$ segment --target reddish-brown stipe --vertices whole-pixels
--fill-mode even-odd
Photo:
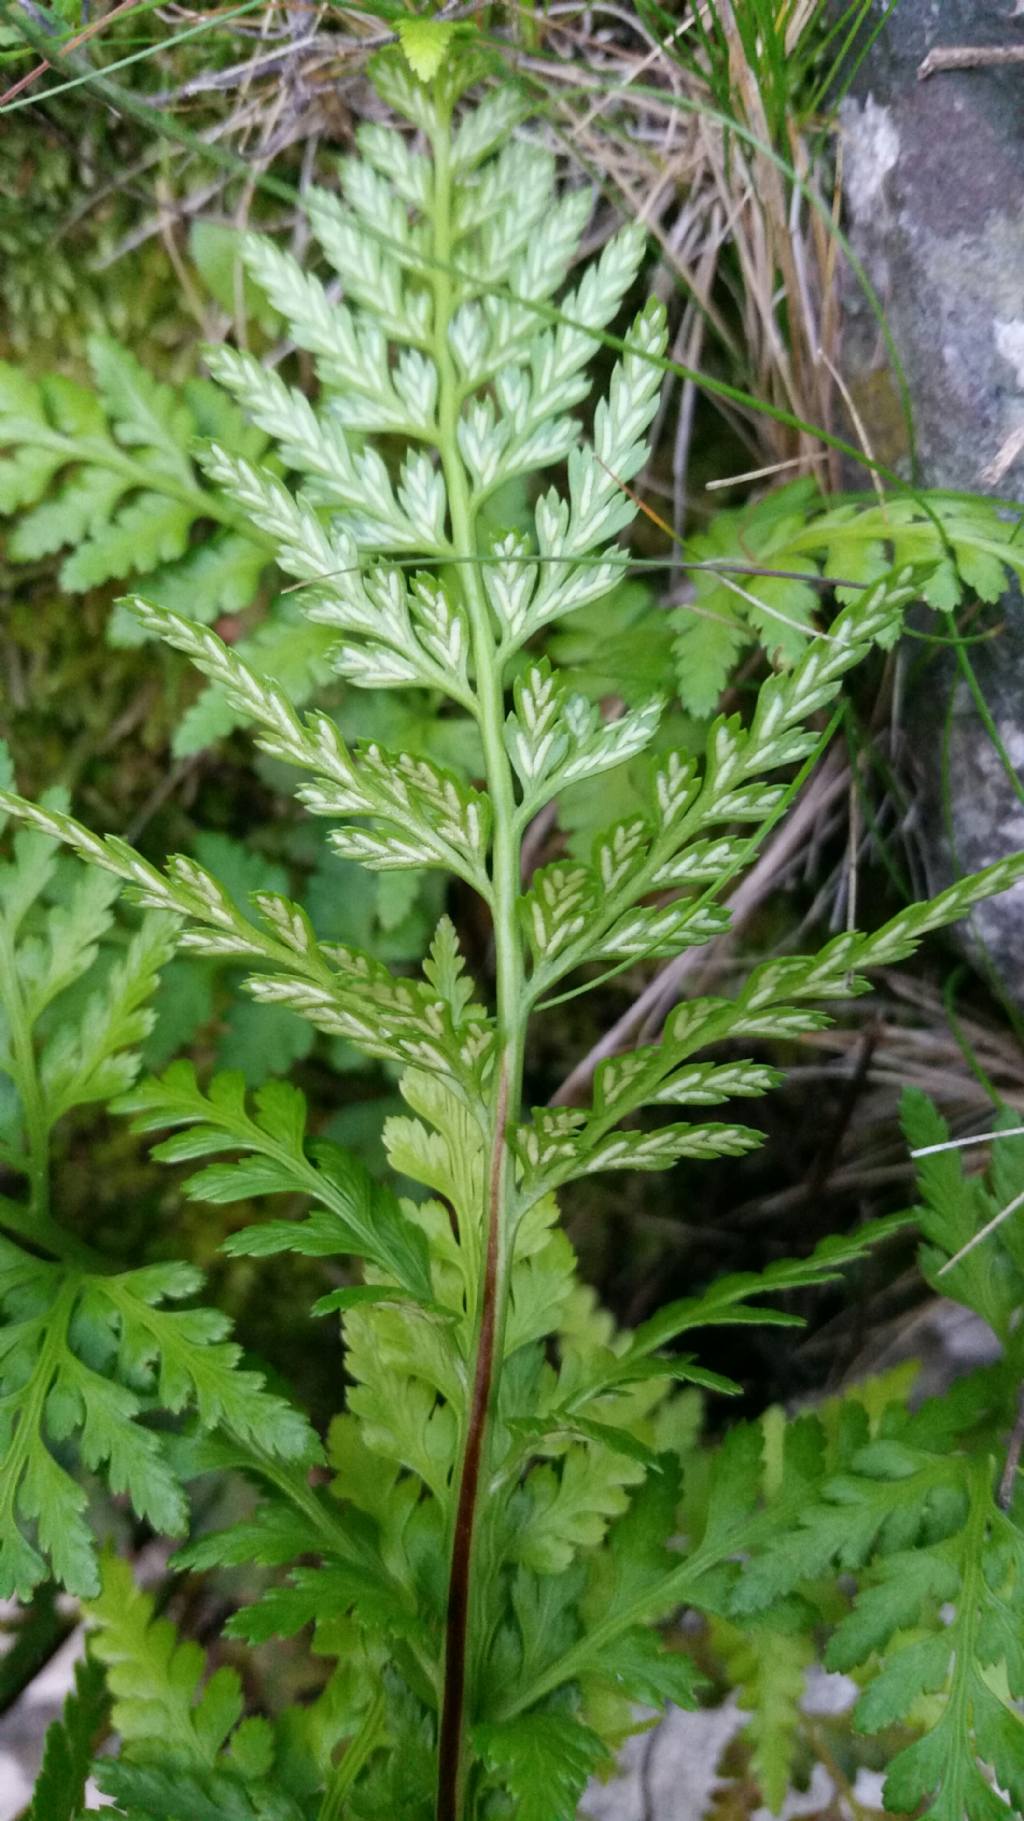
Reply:
[[[463,1721],[467,1674],[467,1651],[474,1528],[485,1439],[494,1378],[499,1263],[501,1235],[503,1166],[508,1095],[507,1068],[502,1060],[488,1188],[487,1233],[482,1305],[475,1368],[454,1530],[445,1633],[444,1683],[439,1738],[437,1821],[459,1821]]]

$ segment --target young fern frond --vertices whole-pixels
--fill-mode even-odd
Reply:
[[[230,1821],[304,1821],[300,1775],[292,1792],[287,1764],[276,1763],[280,1742],[268,1720],[242,1717],[244,1705],[240,1677],[235,1669],[222,1667],[206,1678],[204,1654],[195,1643],[179,1641],[172,1622],[155,1616],[153,1597],[135,1587],[128,1565],[108,1555],[104,1560],[102,1589],[88,1605],[92,1656],[106,1667],[113,1722],[123,1743],[120,1756],[97,1767],[102,1786],[132,1813],[151,1815],[165,1821],[197,1821],[197,1816],[230,1817]],[[292,1755],[292,1775],[302,1757],[301,1746]]]
[[[813,1640],[795,1628],[790,1634],[769,1626],[761,1627],[749,1623],[741,1630],[721,1620],[713,1626],[713,1641],[723,1657],[730,1681],[737,1689],[740,1706],[751,1714],[742,1734],[750,1749],[750,1768],[769,1809],[778,1814],[792,1785],[807,1672],[815,1657]]]
[[[247,239],[246,266],[318,367],[316,404],[247,354],[219,351],[212,369],[266,442],[255,449],[217,443],[203,461],[233,513],[301,586],[292,602],[331,638],[334,670],[359,688],[420,688],[476,728],[482,765],[475,785],[418,754],[347,742],[329,714],[307,713],[210,630],[156,599],[128,603],[140,626],[186,654],[255,730],[262,749],[301,773],[298,795],[342,855],[378,872],[432,867],[470,887],[490,912],[494,995],[485,1007],[445,919],[419,976],[400,975],[357,948],[319,943],[302,908],[271,892],[242,907],[204,866],[178,856],[162,868],[50,806],[0,794],[0,806],[123,881],[137,904],[178,920],[181,946],[251,967],[250,992],[399,1067],[407,1113],[386,1122],[389,1164],[425,1193],[401,1200],[330,1144],[308,1137],[302,1095],[275,1083],[248,1105],[239,1077],[200,1086],[184,1064],[121,1095],[139,1130],[177,1129],[158,1151],[169,1162],[205,1160],[186,1193],[216,1201],[298,1192],[313,1210],[234,1235],[230,1251],[360,1260],[317,1306],[342,1318],[352,1390],[331,1435],[329,1496],[268,1455],[255,1391],[250,1425],[194,1371],[199,1416],[242,1438],[226,1460],[261,1481],[261,1502],[239,1528],[189,1544],[183,1564],[254,1560],[291,1571],[231,1627],[255,1642],[314,1624],[314,1648],[337,1659],[344,1688],[314,1771],[323,1816],[446,1821],[570,1821],[585,1782],[630,1724],[632,1704],[696,1700],[693,1666],[649,1629],[686,1601],[738,1621],[838,1558],[859,1567],[917,1475],[924,1504],[945,1484],[938,1461],[917,1465],[918,1427],[874,1445],[859,1405],[831,1438],[814,1418],[791,1425],[770,1473],[761,1427],[736,1428],[715,1457],[703,1506],[678,1523],[686,1385],[736,1389],[671,1346],[700,1325],[793,1320],[760,1297],[827,1281],[893,1230],[886,1222],[671,1305],[625,1334],[581,1293],[553,1192],[584,1174],[742,1153],[762,1135],[728,1119],[622,1127],[645,1108],[712,1107],[765,1094],[779,1077],[752,1057],[703,1058],[710,1045],[786,1038],[822,1027],[832,1003],[866,990],[865,974],[1024,875],[1017,855],[894,917],[874,934],[843,933],[814,955],[763,962],[734,995],[680,1005],[658,1041],[601,1065],[589,1107],[523,1113],[524,1069],[533,1015],[579,969],[680,953],[728,927],[720,892],[763,840],[793,775],[823,744],[816,724],[853,666],[898,634],[902,612],[945,558],[941,549],[901,551],[740,715],[716,718],[697,752],[660,748],[658,700],[605,721],[538,648],[544,631],[605,596],[618,580],[659,385],[666,321],[656,302],[640,310],[587,432],[569,413],[587,394],[586,366],[638,273],[643,238],[635,227],[616,236],[564,301],[565,324],[536,309],[562,291],[588,214],[585,193],[556,194],[551,155],[517,137],[507,89],[453,123],[470,76],[449,68],[429,90],[387,56],[378,75],[385,98],[421,130],[429,155],[367,127],[334,195],[312,197],[311,227],[345,291],[342,303],[269,240]],[[130,1813],[292,1816],[293,1789],[262,1755],[251,1778],[223,1758],[237,1691],[206,1727],[211,1689],[196,1701],[198,1665],[137,1605],[120,1614],[101,1596],[99,1653],[155,1685],[154,1712],[125,1713],[126,1761],[106,1777]],[[642,810],[597,832],[590,860],[558,859],[523,879],[526,827],[570,785],[642,761],[648,769]],[[564,464],[564,478],[536,498],[529,535],[494,528],[495,492],[510,479]],[[843,1484],[865,1507],[856,1563],[839,1534]],[[166,1350],[149,1303],[146,1362]]]

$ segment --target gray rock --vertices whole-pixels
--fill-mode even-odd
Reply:
[[[1000,0],[903,0],[868,51],[841,114],[847,232],[883,308],[906,376],[913,408],[918,480],[923,484],[1024,498],[1024,63],[917,75],[922,61],[938,46],[1024,46],[1024,14]],[[908,732],[924,872],[931,890],[1024,844],[1024,810],[967,685],[949,658],[922,666],[909,703]],[[871,308],[850,275],[846,296],[843,365],[876,457],[910,475],[910,448],[883,336]],[[1006,634],[971,651],[977,679],[1013,769],[1024,767],[1024,607],[1018,595],[1005,602]],[[1024,1005],[1024,890],[1023,886],[980,909],[971,925],[976,949],[982,944],[1013,1000]],[[883,8],[874,0],[872,27]]]
[[[0,1717],[0,1821],[16,1821],[30,1800],[42,1757],[46,1732],[52,1722],[60,1717],[66,1698],[74,1686],[75,1665],[84,1652],[84,1629],[78,1625],[12,1707]],[[85,1807],[90,1811],[110,1807],[91,1780],[87,1787]],[[13,1603],[0,1608],[0,1616],[9,1617],[15,1610]]]
[[[671,1707],[653,1730],[630,1739],[621,1756],[621,1774],[606,1784],[594,1784],[587,1794],[581,1811],[582,1821],[699,1821],[724,1783],[717,1770],[722,1754],[746,1721],[734,1696],[718,1707],[690,1713]]]
[[[936,46],[1024,45],[1024,25],[996,0],[909,0],[896,8],[859,67],[854,92],[840,107],[846,211],[851,240],[879,297],[904,368],[913,404],[921,479],[932,485],[966,488],[985,485],[1002,452],[1007,463],[999,490],[1024,492],[1024,448],[1008,460],[1014,434],[1024,429],[1024,65],[937,72],[922,82],[917,71]],[[845,296],[844,365],[879,458],[908,465],[909,449],[877,319],[862,292],[851,283]]]
[[[988,734],[969,685],[944,660],[926,671],[911,695],[902,769],[916,787],[915,826],[910,829],[923,866],[925,887],[935,893],[957,876],[979,869],[1007,853],[1024,849],[1024,806],[1016,794],[1007,768],[1024,780],[1024,607],[1017,596],[1004,605],[1008,625],[992,647],[978,646],[972,654],[978,684],[994,722],[1003,753]],[[1019,1007],[1024,1005],[1024,885],[978,905],[961,935],[980,970]]]

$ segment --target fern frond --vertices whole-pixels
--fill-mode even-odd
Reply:
[[[306,1145],[306,1100],[288,1083],[272,1081],[257,1090],[255,1114],[247,1110],[244,1080],[237,1074],[216,1076],[207,1094],[200,1089],[191,1063],[175,1063],[162,1079],[145,1082],[118,1102],[118,1110],[133,1117],[133,1130],[145,1133],[174,1125],[182,1131],[159,1145],[153,1153],[164,1162],[192,1161],[234,1150],[243,1154],[237,1162],[208,1163],[184,1185],[190,1198],[224,1204],[263,1195],[299,1194],[318,1203],[318,1211],[301,1222],[279,1220],[247,1229],[226,1241],[229,1252],[263,1256],[290,1249],[312,1257],[354,1254],[374,1261],[414,1295],[430,1298],[430,1284],[426,1269],[426,1247],[415,1225],[406,1218],[396,1200],[350,1154],[323,1140]]]
[[[903,1661],[908,1687],[950,1692],[943,1720],[892,1767],[897,1791],[974,1817],[988,1760],[1012,1790],[1011,1704],[1022,1692],[1010,1621],[979,1642],[1000,1600],[1013,1616],[1020,1577],[1011,1520],[992,1507],[987,1447],[1006,1428],[1008,1379],[981,1382],[948,1421],[930,1411],[876,1423],[847,1399],[821,1417],[740,1426],[681,1484],[696,1392],[739,1388],[673,1348],[685,1333],[729,1322],[793,1325],[766,1297],[830,1280],[903,1221],[823,1242],[811,1256],[735,1275],[623,1332],[581,1290],[551,1192],[575,1177],[741,1153],[762,1134],[702,1110],[768,1092],[778,1078],[743,1052],[820,1028],[870,971],[1024,875],[1015,855],[863,934],[755,967],[733,996],[678,1007],[659,1042],[607,1061],[586,1109],[547,1108],[522,1118],[526,1042],[532,1014],[574,969],[609,960],[614,969],[710,940],[728,925],[721,894],[752,857],[827,741],[810,723],[833,704],[850,670],[898,633],[910,601],[950,598],[949,544],[974,587],[991,588],[1018,561],[980,513],[895,501],[884,528],[874,510],[765,508],[763,549],[871,584],[805,643],[808,583],[757,592],[730,619],[731,652],[776,620],[788,667],[760,686],[748,717],[666,722],[655,679],[609,719],[550,661],[573,647],[549,636],[621,582],[666,346],[665,312],[655,301],[637,315],[585,427],[571,414],[587,394],[586,368],[637,274],[644,237],[635,225],[613,239],[566,293],[590,197],[557,191],[554,159],[527,136],[509,137],[519,101],[500,87],[455,127],[452,108],[481,71],[433,21],[406,20],[381,90],[430,143],[362,134],[363,157],[308,197],[313,235],[335,279],[303,270],[270,239],[246,240],[246,267],[316,361],[319,391],[310,399],[275,366],[224,348],[210,357],[217,384],[185,399],[209,441],[198,480],[183,406],[116,357],[98,364],[106,401],[71,400],[100,475],[140,465],[155,478],[116,494],[111,547],[149,518],[152,542],[175,548],[214,497],[227,534],[249,540],[301,586],[247,653],[224,643],[160,579],[122,614],[185,655],[219,694],[203,700],[186,740],[208,733],[210,712],[254,723],[264,751],[301,773],[299,797],[345,862],[394,878],[392,910],[425,868],[455,878],[487,908],[496,983],[493,1010],[481,1003],[445,920],[420,971],[404,974],[362,949],[320,940],[303,908],[244,871],[220,878],[217,846],[161,866],[3,788],[0,807],[29,825],[4,913],[42,1022],[101,940],[110,890],[98,886],[33,948],[31,920],[58,840],[126,885],[187,953],[243,965],[255,1004],[299,1014],[395,1067],[405,1111],[387,1120],[387,1163],[422,1197],[401,1201],[337,1147],[308,1134],[305,1100],[274,1082],[249,1100],[240,1075],[201,1085],[186,1064],[129,1090],[119,1101],[166,1161],[201,1164],[185,1193],[222,1204],[283,1194],[304,1198],[294,1218],[258,1220],[227,1243],[244,1255],[358,1259],[327,1284],[314,1312],[339,1316],[348,1367],[347,1411],[332,1427],[330,1493],[309,1484],[316,1443],[254,1379],[211,1312],[163,1306],[193,1292],[195,1275],[167,1265],[116,1275],[54,1245],[54,1263],[9,1249],[10,1579],[29,1585],[47,1552],[70,1586],[90,1587],[82,1492],[65,1468],[73,1438],[81,1460],[167,1531],[181,1530],[184,1475],[214,1464],[262,1482],[261,1502],[234,1535],[200,1537],[182,1562],[238,1562],[242,1550],[278,1577],[229,1629],[255,1643],[313,1626],[313,1649],[338,1663],[301,1772],[298,1813],[458,1821],[469,1804],[526,1821],[567,1821],[586,1780],[630,1725],[630,1704],[694,1702],[695,1667],[651,1629],[683,1602],[740,1623],[804,1617],[800,1594],[816,1575],[860,1576],[859,1601],[835,1647],[855,1663],[891,1650],[874,1594],[910,1550],[925,1565],[897,1598],[929,1640]],[[106,1785],[132,1809],[222,1821],[294,1820],[286,1755],[244,1728],[232,1675],[201,1687],[202,1663],[122,1580],[100,1597],[100,1642],[127,1747]],[[153,971],[142,943],[39,1079],[59,1108],[117,1084],[111,1060],[137,1040],[143,984]],[[58,434],[52,392],[13,388],[29,430],[11,435],[10,498],[43,504],[47,487],[73,458]],[[524,868],[524,834],[575,788],[608,779],[609,809],[582,840]],[[364,691],[417,691],[439,728],[427,743],[402,698],[347,700],[340,719],[301,712],[308,677],[329,670]],[[779,1799],[791,1745],[798,1648],[770,1713],[761,1703],[760,1762],[769,1798]],[[556,471],[517,530],[496,529],[496,489]],[[158,1403],[207,1433],[173,1446],[141,1420]],[[861,1716],[870,1724],[891,1710],[893,1679],[883,1662]],[[695,1120],[624,1129],[645,1108],[701,1109]],[[949,1257],[950,1225],[933,1209],[930,1237]],[[739,1043],[735,1060],[707,1060],[711,1045]],[[957,1614],[948,1636],[934,1622],[944,1600]],[[273,643],[294,612],[303,638]]]
[[[108,1718],[109,1704],[103,1672],[95,1659],[86,1658],[76,1663],[73,1687],[66,1699],[61,1717],[52,1723],[46,1734],[42,1763],[25,1821],[78,1821],[86,1796],[86,1786],[98,1737]]]
[[[991,1821],[1019,1806],[1024,1729],[1014,1705],[1024,1687],[1024,1665],[1017,1637],[1024,1594],[1024,1544],[1017,1491],[1011,1484],[1007,1511],[996,1499],[992,1452],[1011,1424],[1018,1400],[1017,1367],[1010,1359],[999,1369],[967,1379],[914,1414],[890,1404],[873,1438],[852,1430],[842,1465],[809,1490],[791,1533],[776,1533],[743,1570],[733,1594],[732,1613],[746,1621],[836,1568],[859,1579],[853,1609],[834,1631],[825,1660],[830,1668],[857,1672],[865,1685],[854,1721],[866,1733],[903,1723],[924,1730],[890,1761],[886,1805],[902,1812],[924,1804],[929,1821]],[[977,1231],[987,1210],[977,1179],[964,1179],[956,1152],[938,1151],[920,1160],[921,1186],[928,1200],[919,1213],[932,1245],[952,1253],[967,1230]],[[954,1291],[1006,1334],[997,1285],[1017,1303],[1013,1267],[1006,1271],[965,1270]],[[908,1135],[919,1145],[941,1145],[948,1134],[924,1096],[908,1095],[903,1109]],[[1011,1803],[1009,1811],[980,1769],[988,1763]],[[930,1270],[942,1250],[925,1253]]]
[[[739,1584],[737,1610],[746,1613],[816,1575],[832,1561],[862,1573],[862,1586],[852,1612],[836,1629],[826,1657],[829,1667],[848,1671],[864,1665],[868,1684],[855,1713],[856,1724],[867,1733],[914,1719],[920,1695],[943,1695],[937,1719],[933,1709],[922,1736],[897,1754],[889,1766],[885,1802],[901,1812],[925,1804],[929,1821],[985,1821],[1014,1812],[1021,1800],[1024,1728],[1013,1704],[1024,1686],[1018,1637],[1024,1578],[1024,1539],[1017,1523],[994,1502],[990,1464],[950,1449],[951,1413],[942,1412],[937,1426],[927,1407],[920,1419],[907,1421],[854,1456],[851,1472],[824,1485],[825,1503],[808,1505],[796,1536],[780,1540]],[[1007,1809],[983,1774],[978,1761],[990,1764],[1013,1806]]]
[[[883,506],[850,501],[827,504],[813,481],[801,480],[775,491],[750,508],[718,514],[707,532],[687,541],[686,556],[694,562],[718,564],[722,572],[694,570],[694,602],[675,611],[677,680],[683,705],[698,716],[712,713],[736,661],[756,642],[784,666],[796,661],[814,635],[821,595],[812,578],[836,578],[838,599],[853,603],[861,586],[876,583],[892,569],[918,568],[922,596],[939,612],[950,613],[968,595],[990,603],[1004,595],[1011,577],[1024,574],[1018,521],[995,501],[937,493],[889,498]],[[812,579],[744,573],[757,567],[805,572]]]
[[[815,957],[769,962],[754,970],[737,1000],[699,999],[685,1003],[670,1019],[661,1043],[603,1064],[596,1080],[594,1105],[588,1114],[542,1111],[517,1136],[517,1147],[526,1167],[523,1194],[525,1202],[591,1170],[628,1165],[638,1149],[641,1167],[663,1167],[693,1144],[707,1155],[748,1147],[744,1127],[710,1126],[655,1133],[646,1151],[646,1139],[630,1133],[607,1139],[622,1117],[645,1104],[659,1104],[685,1097],[688,1074],[673,1073],[698,1050],[725,1037],[776,1036],[823,1028],[828,1015],[795,1002],[841,1000],[867,991],[864,971],[911,955],[924,933],[962,918],[973,904],[1024,877],[1024,856],[1010,856],[984,871],[954,884],[934,899],[904,909],[873,935],[849,932],[832,940]]]
[[[193,1297],[202,1279],[186,1264],[157,1265],[113,1275],[40,1260],[0,1240],[0,1301],[6,1321],[0,1331],[0,1416],[4,1449],[3,1495],[0,1501],[0,1583],[6,1596],[26,1597],[49,1569],[70,1591],[87,1596],[98,1586],[94,1540],[84,1517],[87,1495],[66,1469],[67,1444],[73,1439],[82,1467],[104,1475],[113,1493],[127,1493],[136,1512],[164,1534],[182,1535],[188,1514],[184,1493],[159,1436],[139,1422],[154,1399],[171,1412],[194,1409],[204,1427],[223,1425],[287,1458],[313,1458],[317,1446],[305,1422],[282,1400],[263,1390],[260,1375],[238,1370],[239,1348],[226,1340],[228,1319],[210,1309],[168,1310],[161,1304]]]
[[[17,1108],[12,1120],[11,1159],[29,1178],[34,1213],[45,1217],[47,1147],[53,1127],[71,1110],[127,1088],[139,1070],[139,1048],[153,1025],[151,1002],[162,968],[174,953],[175,920],[163,914],[148,915],[118,955],[115,926],[116,880],[99,872],[67,867],[54,840],[35,827],[15,834],[10,860],[0,863],[0,1073],[10,1079]],[[57,792],[42,815],[59,814]],[[65,998],[77,988],[75,1002]]]
[[[0,452],[0,513],[16,519],[7,547],[13,561],[30,563],[68,548],[59,572],[60,584],[73,593],[143,574],[152,598],[202,624],[253,605],[275,548],[267,532],[232,509],[221,485],[206,486],[197,464],[197,449],[213,436],[223,459],[251,462],[263,452],[267,437],[244,423],[223,392],[202,381],[188,382],[181,393],[156,380],[124,347],[98,336],[89,344],[95,391],[54,375],[34,382],[0,363]],[[295,701],[305,702],[326,676],[322,660],[331,640],[311,626],[300,636],[290,622],[287,602],[278,602],[241,651],[269,676],[282,669]],[[175,751],[181,757],[222,736],[246,717],[208,692],[175,735]],[[140,637],[138,625],[116,610],[108,631],[113,643],[131,643]],[[203,542],[193,542],[197,530],[210,525]]]
[[[196,1643],[178,1641],[172,1623],[155,1615],[154,1600],[136,1585],[128,1564],[110,1555],[104,1560],[102,1589],[88,1605],[93,1653],[107,1666],[107,1682],[115,1702],[114,1717],[120,1735],[135,1754],[154,1756],[169,1748],[172,1758],[205,1765],[213,1762],[242,1714],[240,1683],[235,1671],[221,1670],[203,1686],[204,1656]]]
[[[906,1090],[901,1103],[901,1121],[909,1146],[932,1151],[917,1163],[918,1189],[922,1202],[914,1211],[924,1237],[920,1258],[922,1273],[938,1294],[958,1300],[989,1324],[1005,1348],[1016,1354],[1019,1311],[1024,1297],[1024,1226],[1020,1198],[1024,1185],[1024,1159],[1019,1139],[1005,1134],[1014,1121],[1007,1113],[995,1120],[991,1166],[987,1176],[967,1173],[962,1152],[950,1146],[950,1130],[931,1101],[918,1091]]]
[[[738,1691],[740,1706],[751,1715],[742,1734],[750,1748],[750,1767],[768,1809],[778,1815],[792,1786],[807,1670],[815,1658],[814,1641],[798,1631],[786,1632],[772,1627],[747,1624],[741,1631],[721,1620],[714,1625],[713,1636],[723,1658],[730,1682]]]
[[[193,614],[208,618],[224,607],[237,606],[240,586],[248,596],[256,576],[267,561],[266,541],[255,530],[243,531],[217,492],[202,486],[191,452],[204,427],[198,405],[156,380],[126,351],[108,338],[94,337],[88,346],[96,391],[57,376],[32,382],[7,365],[0,367],[0,447],[9,451],[0,465],[0,512],[21,515],[8,545],[14,561],[30,562],[70,546],[60,572],[61,585],[73,593],[133,574],[146,574],[186,558],[193,525],[203,521],[225,528],[214,546],[225,560],[204,566],[205,587],[193,593]],[[240,448],[253,452],[254,436],[239,425],[235,431]]]
[[[99,838],[62,811],[33,804],[0,790],[0,806],[126,882],[136,903],[171,911],[189,922],[178,944],[191,952],[263,965],[269,970],[246,983],[259,1002],[287,1006],[330,1034],[346,1037],[370,1055],[433,1070],[477,1087],[493,1059],[492,1028],[481,1010],[456,1027],[446,1006],[424,985],[398,977],[370,955],[346,946],[319,949],[302,908],[272,894],[257,893],[255,900],[263,928],[243,913],[205,867],[180,855],[171,861],[164,874],[116,837]],[[341,750],[332,723],[317,722],[333,764]],[[285,727],[299,728],[289,705],[280,705]]]

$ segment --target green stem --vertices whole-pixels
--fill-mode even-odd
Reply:
[[[1001,736],[982,689],[976,672],[966,652],[964,640],[957,640],[956,647],[958,666],[967,685],[986,733],[1000,762],[1010,788],[1019,803],[1024,804],[1024,788],[1017,770]]]
[[[34,1443],[41,1431],[49,1392],[63,1355],[68,1327],[80,1288],[79,1280],[69,1275],[60,1283],[52,1305],[33,1325],[42,1337],[29,1380],[0,1400],[0,1418],[6,1429],[12,1424],[13,1430],[5,1451],[4,1472],[0,1486],[0,1526],[8,1537],[18,1532],[18,1497]]]
[[[482,1633],[471,1621],[478,1594],[479,1492],[487,1474],[491,1421],[497,1398],[504,1347],[510,1255],[507,1119],[515,1116],[521,1099],[526,1008],[522,945],[518,930],[520,851],[515,788],[503,736],[505,712],[504,676],[479,570],[474,501],[457,443],[461,389],[448,341],[454,307],[450,114],[442,103],[442,127],[434,146],[435,178],[433,221],[434,356],[439,376],[439,452],[447,490],[452,543],[470,627],[478,720],[494,825],[491,865],[499,1065],[493,1093],[488,1170],[484,1187],[482,1269],[475,1312],[476,1334],[470,1396],[459,1464],[449,1580],[439,1744],[437,1821],[463,1821],[468,1769],[465,1733],[473,1695],[472,1639]]]
[[[378,1692],[367,1711],[359,1728],[347,1745],[344,1755],[329,1780],[328,1787],[319,1811],[318,1821],[341,1821],[344,1802],[362,1769],[375,1750],[383,1735],[385,1716],[385,1703],[383,1694]]]
[[[0,1003],[5,1007],[9,1026],[14,1080],[21,1103],[27,1139],[27,1174],[29,1182],[31,1211],[40,1228],[49,1221],[49,1121],[38,1073],[29,1017],[18,975],[13,935],[4,917],[0,915]]]
[[[51,1216],[33,1213],[32,1209],[16,1202],[5,1196],[0,1196],[0,1226],[24,1240],[49,1252],[64,1263],[95,1273],[109,1271],[109,1264],[85,1244],[63,1230]]]
[[[270,536],[233,507],[224,496],[203,487],[183,475],[177,478],[163,469],[145,465],[120,450],[107,437],[77,438],[47,429],[39,429],[36,433],[21,439],[25,446],[42,448],[61,455],[67,463],[83,463],[105,468],[123,476],[129,486],[178,501],[199,517],[206,518],[244,536],[248,541],[266,548],[269,557],[276,553],[278,546]]]

